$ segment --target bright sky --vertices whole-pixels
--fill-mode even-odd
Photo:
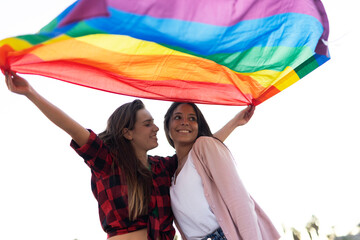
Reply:
[[[359,16],[360,2],[356,0],[323,0],[330,22],[330,46],[331,60],[291,87],[257,107],[254,117],[248,125],[239,128],[225,141],[238,162],[240,175],[249,191],[270,217],[281,233],[283,228],[294,227],[301,231],[314,213],[319,219],[321,234],[329,234],[333,225],[337,233],[345,234],[352,230],[360,221],[359,171],[360,167],[360,121],[358,91],[360,87],[359,66]],[[106,238],[98,219],[97,204],[90,190],[90,170],[69,146],[70,138],[46,119],[26,98],[10,93],[1,79],[0,92],[1,171],[0,178],[1,199],[0,210],[0,239],[73,240],[97,240]],[[106,93],[36,76],[25,76],[40,93],[83,125],[99,133],[104,129],[108,117],[120,105],[134,98]],[[72,0],[53,1],[37,0],[14,0],[0,2],[0,39],[8,37],[36,32],[71,4]],[[144,100],[145,104],[161,129],[158,134],[160,146],[149,154],[171,155],[175,152],[167,143],[162,127],[163,116],[170,103],[150,100]],[[199,105],[214,132],[243,107],[211,106]],[[303,240],[308,236],[303,233]],[[283,239],[289,239],[286,234]]]

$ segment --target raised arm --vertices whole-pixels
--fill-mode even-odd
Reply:
[[[29,100],[33,102],[47,118],[70,135],[75,142],[80,146],[84,145],[88,140],[90,134],[89,131],[71,118],[60,109],[48,101],[33,89],[31,85],[23,78],[19,76],[13,72],[5,72],[5,77],[7,86],[9,90],[15,93],[26,96]]]
[[[227,137],[233,132],[236,127],[244,125],[251,119],[255,110],[255,106],[251,105],[248,106],[248,107],[242,110],[242,111],[235,115],[236,116],[232,119],[218,131],[214,134],[214,136],[223,142],[224,142]]]

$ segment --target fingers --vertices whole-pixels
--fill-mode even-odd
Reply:
[[[253,115],[255,110],[255,106],[253,105],[248,105],[246,109],[245,110],[245,115],[244,117],[247,121],[250,120]]]
[[[250,107],[249,111],[251,114],[251,116],[254,112],[256,107],[254,106],[256,105],[250,105]]]
[[[252,115],[253,114],[255,110],[255,106],[253,105],[248,105],[246,109],[248,113]]]
[[[9,90],[12,91],[15,89],[15,85],[14,81],[15,81],[17,77],[19,77],[16,73],[10,70],[5,72],[5,76],[6,84]]]
[[[11,70],[9,72],[13,78],[17,77],[21,77],[18,75],[17,74],[17,73]]]
[[[5,71],[5,81],[8,88],[9,88],[9,84],[10,80],[11,76],[10,78],[9,72]]]
[[[9,90],[11,90],[13,87],[12,78],[10,74],[5,74],[5,76],[6,84]]]

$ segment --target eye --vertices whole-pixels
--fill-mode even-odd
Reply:
[[[181,118],[181,116],[177,115],[175,117],[174,115],[174,120],[180,120]]]
[[[196,117],[190,117],[189,120],[192,121],[197,121]]]
[[[153,124],[154,126],[154,122],[149,120],[149,121],[144,122],[144,126],[147,127],[151,127]]]

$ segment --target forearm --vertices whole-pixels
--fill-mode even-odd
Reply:
[[[234,130],[237,126],[235,118],[233,118],[219,130],[215,133],[214,132],[214,137],[215,137],[221,141],[224,142],[227,138]]]
[[[51,103],[39,94],[33,89],[31,89],[26,96],[30,101],[34,103],[45,116],[52,122],[71,136],[78,145],[83,146],[87,141],[89,136],[89,132],[60,109]]]
[[[255,106],[251,105],[249,105],[249,106],[241,111],[237,114],[236,114],[234,118],[233,118],[222,128],[217,132],[213,135],[216,137],[220,140],[224,142],[227,137],[239,126],[241,126],[247,123],[252,117],[255,110]]]

